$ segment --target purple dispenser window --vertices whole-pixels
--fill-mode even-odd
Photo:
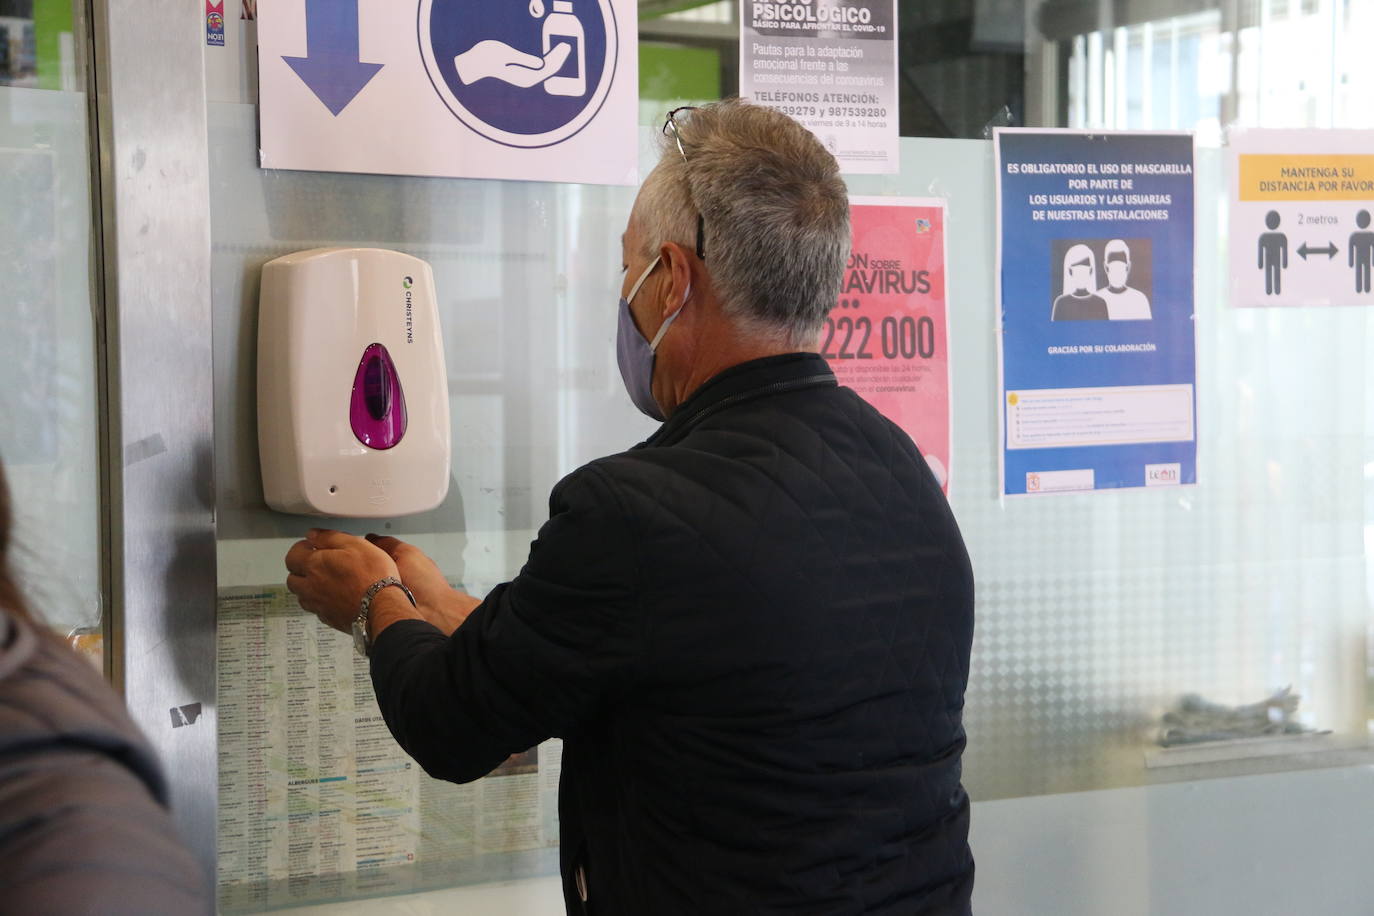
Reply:
[[[354,380],[350,402],[350,418],[352,430],[359,441],[367,447],[380,450],[390,449],[400,442],[406,432],[407,416],[404,395],[394,363],[385,347],[379,343],[373,343],[365,349]]]

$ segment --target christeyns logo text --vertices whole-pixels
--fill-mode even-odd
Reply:
[[[414,340],[413,335],[413,296],[412,287],[414,282],[412,277],[406,276],[403,280],[402,284],[405,291],[405,316],[406,338],[407,344],[413,344]]]

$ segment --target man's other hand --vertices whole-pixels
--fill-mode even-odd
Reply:
[[[452,587],[433,560],[417,547],[390,536],[367,535],[367,540],[388,554],[397,566],[401,579],[415,596],[420,611],[426,620],[447,635],[452,633],[482,601]]]
[[[302,608],[319,617],[322,622],[338,631],[349,632],[368,588],[378,580],[388,577],[402,578],[396,564],[386,552],[362,538],[331,530],[311,529],[305,540],[296,543],[286,555],[285,562],[288,572],[287,587],[297,597]]]

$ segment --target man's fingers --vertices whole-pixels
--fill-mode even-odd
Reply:
[[[335,530],[311,528],[307,534],[307,541],[316,548],[326,549],[346,547],[352,541],[360,540],[355,536]]]
[[[390,556],[397,563],[405,562],[408,558],[412,559],[424,556],[423,552],[412,544],[390,536],[374,535],[367,535],[367,540]]]
[[[365,537],[369,542],[381,549],[395,559],[398,550],[406,546],[406,543],[395,537],[370,534]]]
[[[285,565],[288,571],[299,576],[304,575],[307,569],[306,564],[310,556],[315,553],[315,548],[307,541],[301,540],[291,547],[285,558]]]
[[[293,573],[287,576],[286,584],[289,591],[296,596],[303,609],[310,611],[311,609],[306,606],[301,596],[302,591],[307,581],[304,576]]]

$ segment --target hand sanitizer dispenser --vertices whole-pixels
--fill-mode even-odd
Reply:
[[[387,249],[329,248],[298,252],[266,263],[262,272],[258,337],[258,407],[260,460],[267,504],[281,512],[346,517],[392,517],[428,511],[446,497],[450,473],[450,421],[447,377],[431,267],[423,260]]]

